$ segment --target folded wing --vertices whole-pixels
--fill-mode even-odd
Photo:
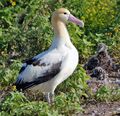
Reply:
[[[33,57],[33,58],[26,61],[26,63],[24,63],[19,73],[18,79],[17,80],[15,84],[17,89],[20,90],[20,89],[24,90],[30,87],[43,83],[52,79],[53,78],[60,72],[63,58],[64,58],[57,50],[53,50],[53,51],[46,53],[45,53],[42,55],[38,55],[37,57]]]

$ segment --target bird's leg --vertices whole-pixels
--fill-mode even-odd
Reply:
[[[54,92],[50,92],[49,96],[50,98],[50,102],[51,104],[54,103]]]
[[[45,101],[48,101],[46,102],[50,103],[50,99],[49,94],[51,93],[44,93],[44,97]]]
[[[48,93],[44,93],[44,95],[45,101],[46,101],[50,104],[52,104],[54,101],[54,93],[50,92]]]

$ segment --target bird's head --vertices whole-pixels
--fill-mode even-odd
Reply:
[[[80,26],[80,27],[84,27],[84,22],[83,21],[78,19],[71,14],[70,11],[64,8],[61,8],[57,10],[53,13],[52,18],[52,23],[58,20],[63,22],[65,24],[68,22],[72,22]]]
[[[97,51],[98,53],[105,52],[106,54],[108,47],[103,43],[99,43],[98,48],[97,46]]]

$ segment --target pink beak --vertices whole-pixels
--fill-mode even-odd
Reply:
[[[78,19],[71,14],[70,13],[68,20],[69,21],[74,23],[80,26],[80,27],[84,27],[84,22],[83,21]]]

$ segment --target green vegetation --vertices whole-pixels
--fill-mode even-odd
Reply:
[[[0,94],[5,91],[4,99],[0,97],[0,116],[13,115],[19,116],[23,116],[40,115],[46,116],[71,115],[83,111],[81,104],[83,104],[91,99],[95,99],[98,101],[109,101],[120,100],[120,89],[111,89],[103,86],[98,90],[96,94],[92,93],[86,82],[89,78],[86,74],[83,68],[79,64],[77,69],[72,76],[60,85],[58,87],[56,90],[56,96],[54,105],[49,105],[45,102],[41,100],[32,100],[23,94],[22,92],[14,91],[11,86],[15,81],[22,63],[21,62],[25,59],[33,56],[48,48],[52,42],[53,33],[50,20],[52,12],[57,8],[64,7],[68,9],[77,17],[85,21],[85,27],[86,28],[82,29],[77,26],[73,24],[68,24],[68,29],[72,40],[79,52],[80,58],[80,64],[84,64],[87,59],[90,55],[94,54],[96,49],[96,45],[101,42],[106,43],[109,47],[109,52],[111,56],[117,59],[120,59],[120,0],[28,0],[2,0],[0,3]],[[12,54],[16,54],[15,58],[11,61]]]

